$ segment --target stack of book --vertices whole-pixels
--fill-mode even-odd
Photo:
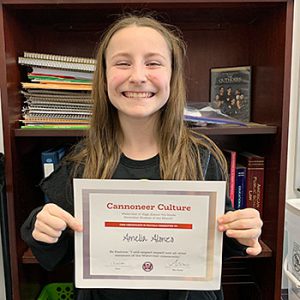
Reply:
[[[22,88],[22,92],[25,97],[24,106],[22,110],[23,116],[21,128],[83,128],[88,126],[91,115],[91,109],[92,105],[91,94],[93,73],[95,69],[95,60],[91,58],[75,57],[58,55],[24,52],[24,56],[18,58],[18,63],[26,67],[28,81],[21,82]]]
[[[265,163],[264,157],[248,152],[237,152],[233,150],[226,150],[223,151],[228,163],[229,180],[228,185],[228,194],[235,209],[240,209],[248,207],[254,208],[258,210],[262,217],[263,211],[264,189],[264,173]]]

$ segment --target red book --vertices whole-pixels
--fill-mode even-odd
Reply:
[[[234,207],[235,199],[235,191],[236,165],[236,159],[237,155],[236,151],[226,149],[226,150],[223,151],[224,154],[228,164],[229,182],[229,195],[232,205],[232,207]]]
[[[243,165],[247,168],[246,175],[246,207],[250,207],[254,208],[258,210],[262,217],[263,207],[264,181],[264,157],[248,152],[243,152],[238,154],[238,162]]]

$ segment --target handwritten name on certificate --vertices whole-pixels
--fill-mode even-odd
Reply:
[[[75,233],[75,283],[78,288],[106,288],[212,290],[219,289],[221,280],[222,250],[222,234],[217,229],[217,217],[224,213],[226,183],[222,181],[183,181],[125,180],[74,179],[75,215],[82,223],[84,228],[82,233]]]

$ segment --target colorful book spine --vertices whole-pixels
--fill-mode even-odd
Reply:
[[[243,152],[239,154],[238,162],[247,167],[247,173],[246,178],[247,176],[246,200],[246,206],[254,208],[258,210],[262,217],[263,211],[263,205],[264,183],[264,157],[248,152]]]
[[[65,130],[69,129],[70,130],[85,130],[89,129],[90,126],[89,125],[79,124],[32,124],[28,125],[25,125],[21,126],[21,129],[29,130],[42,129],[48,130],[50,129]]]
[[[236,176],[235,180],[236,184],[235,191],[235,199],[234,208],[237,209],[242,209],[246,207],[246,190],[247,176],[246,178],[247,169],[246,167],[239,164],[237,164],[236,169]]]
[[[236,168],[236,159],[237,155],[236,151],[226,149],[226,150],[223,151],[228,164],[229,182],[229,196],[231,200],[232,204],[233,208],[234,207],[235,199],[235,186]]]

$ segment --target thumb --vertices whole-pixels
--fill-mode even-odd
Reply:
[[[262,249],[262,248],[259,242],[258,241],[252,246],[247,248],[246,251],[248,255],[256,256],[257,255],[261,253]]]
[[[82,232],[83,231],[83,227],[81,223],[74,217],[68,212],[58,206],[56,208],[56,216],[60,218],[65,222],[67,226],[73,230],[78,232]]]

